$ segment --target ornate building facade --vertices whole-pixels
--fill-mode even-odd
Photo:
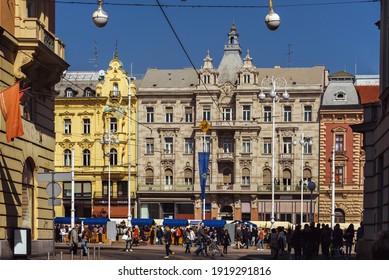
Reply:
[[[206,55],[202,68],[198,70],[191,69],[171,70],[148,69],[137,92],[138,106],[138,195],[139,217],[202,219],[202,203],[200,196],[198,152],[210,151],[210,159],[207,177],[205,215],[207,219],[227,219],[270,220],[272,204],[272,176],[275,180],[274,197],[275,221],[301,222],[301,209],[304,223],[308,221],[310,194],[304,182],[313,181],[319,185],[319,117],[320,99],[327,85],[327,70],[322,66],[307,68],[259,68],[255,66],[249,52],[243,57],[236,28],[233,24],[228,35],[228,41],[224,48],[224,55],[218,67],[214,67],[210,52]],[[267,93],[271,91],[273,83],[277,92],[282,94],[286,90],[291,97],[287,100],[277,100],[273,109],[272,99],[259,100],[258,95],[261,91]],[[317,187],[313,192],[313,212],[317,214]],[[205,119],[210,126],[205,133],[199,127]],[[274,132],[274,158],[272,154],[272,136]],[[300,140],[314,139],[300,145]]]
[[[136,96],[136,81],[128,77],[121,62],[116,54],[107,71],[91,72],[68,72],[57,85],[56,89],[58,94],[55,100],[55,115],[56,149],[55,159],[57,172],[72,172],[72,158],[74,158],[75,204],[75,217],[107,217],[113,220],[127,220],[129,200],[134,205],[136,177]],[[57,207],[57,216],[71,216],[71,182],[62,182],[63,191],[62,195],[63,206]]]
[[[51,2],[15,0],[17,1],[0,1],[0,88],[1,92],[20,81],[20,89],[25,90],[20,102],[24,135],[15,138],[10,142],[6,142],[6,123],[0,115],[0,199],[0,259],[11,258],[13,253],[14,228],[27,228],[27,239],[31,240],[30,244],[31,254],[47,253],[48,249],[53,250],[53,216],[45,189],[48,182],[38,182],[36,176],[37,172],[54,171],[54,150],[55,146],[54,123],[54,86],[60,79],[61,74],[69,66],[64,60],[64,44],[55,35],[55,3]]]

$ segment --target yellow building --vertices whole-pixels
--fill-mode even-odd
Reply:
[[[128,203],[130,198],[133,205],[136,180],[136,101],[135,97],[136,87],[134,79],[129,78],[116,54],[107,71],[91,72],[68,72],[57,85],[56,89],[58,94],[55,100],[55,120],[56,142],[55,160],[57,172],[72,172],[72,149],[74,152],[74,198],[75,217],[105,217],[122,221],[128,218]],[[63,199],[63,205],[56,208],[56,216],[71,216],[71,204],[72,182],[62,182],[63,190],[61,195]],[[131,95],[130,102],[131,106],[129,115],[129,91]],[[129,161],[131,165],[131,171],[129,175]],[[132,191],[130,197],[128,191],[129,187]],[[129,185],[127,179],[131,177]]]
[[[25,228],[27,240],[31,238],[31,242],[27,242],[29,254],[46,253],[53,249],[53,213],[48,203],[48,196],[45,189],[48,182],[37,182],[36,173],[54,170],[54,149],[55,145],[54,130],[54,92],[53,87],[60,79],[61,74],[69,66],[64,60],[64,44],[55,35],[55,2],[14,0],[16,1],[0,1],[0,93],[19,81],[21,89],[27,89],[20,100],[22,119],[24,135],[14,138],[11,142],[6,142],[6,124],[2,115],[0,118],[0,259],[12,258],[14,252],[12,246],[14,239],[15,228]]]

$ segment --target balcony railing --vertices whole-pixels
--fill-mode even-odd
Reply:
[[[276,184],[275,187],[275,191],[278,192],[301,192],[301,186],[300,184],[292,185],[280,185]],[[257,190],[261,192],[271,192],[271,185],[258,185],[258,186]],[[304,185],[304,192],[310,192],[307,186],[308,185]],[[318,187],[315,188],[314,193],[318,192]]]
[[[232,185],[219,184],[221,185],[217,185],[216,188],[216,189],[220,191],[221,190],[228,191],[232,191],[233,189],[233,185],[231,184]]]
[[[233,161],[234,159],[234,153],[230,152],[229,153],[225,152],[223,153],[219,153],[217,154],[219,162],[220,161]]]
[[[192,192],[194,189],[193,185],[145,185],[139,184],[138,187],[138,191],[143,192],[147,191],[154,192]]]

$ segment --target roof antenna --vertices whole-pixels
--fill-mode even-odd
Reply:
[[[94,58],[89,59],[89,63],[94,63],[95,72],[97,72],[98,66],[98,50],[97,41],[94,37],[93,43],[94,41],[94,50],[93,55],[94,53]]]

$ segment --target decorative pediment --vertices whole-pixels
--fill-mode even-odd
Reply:
[[[69,139],[65,139],[64,141],[59,143],[60,146],[64,149],[72,149],[70,148],[74,147],[75,143],[70,141]]]
[[[83,149],[90,149],[93,145],[94,143],[90,141],[87,139],[83,139],[82,141],[77,144]]]
[[[240,160],[240,164],[242,168],[247,167],[245,168],[250,168],[252,164],[252,160],[248,159],[243,159],[245,160]]]

